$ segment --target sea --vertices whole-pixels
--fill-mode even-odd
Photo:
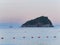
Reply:
[[[0,45],[60,45],[60,26],[55,26],[57,27],[34,27],[28,28],[30,27],[23,28],[19,27],[21,28],[0,28]]]

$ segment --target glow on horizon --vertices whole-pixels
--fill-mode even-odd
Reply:
[[[12,22],[19,23],[23,23],[28,20],[36,18],[40,16],[45,16],[49,17],[50,20],[54,23],[59,23],[60,25],[60,19],[59,21],[60,17],[60,7],[59,3],[60,5],[60,0],[0,0],[0,23],[3,22]]]

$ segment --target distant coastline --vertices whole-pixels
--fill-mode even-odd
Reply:
[[[11,29],[9,28],[14,29],[15,29],[24,28],[20,26],[23,24],[19,25],[21,24],[7,24],[3,23],[2,25],[0,22],[0,29]],[[48,28],[52,28],[59,29],[60,27],[60,25],[54,24],[54,27],[49,27]],[[23,27],[26,28],[47,28],[47,27]],[[10,27],[11,25],[12,27],[13,28]]]

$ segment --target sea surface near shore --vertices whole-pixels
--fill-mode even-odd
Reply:
[[[44,27],[38,28],[40,27],[36,28],[38,27],[32,28],[33,27],[29,28],[30,27],[26,28],[1,28],[0,31],[0,45],[60,45],[60,27]]]

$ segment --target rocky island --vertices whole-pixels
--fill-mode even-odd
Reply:
[[[40,16],[42,17],[39,17],[35,19],[30,20],[23,24],[21,27],[54,27],[52,23],[48,18],[49,17],[44,16]]]

